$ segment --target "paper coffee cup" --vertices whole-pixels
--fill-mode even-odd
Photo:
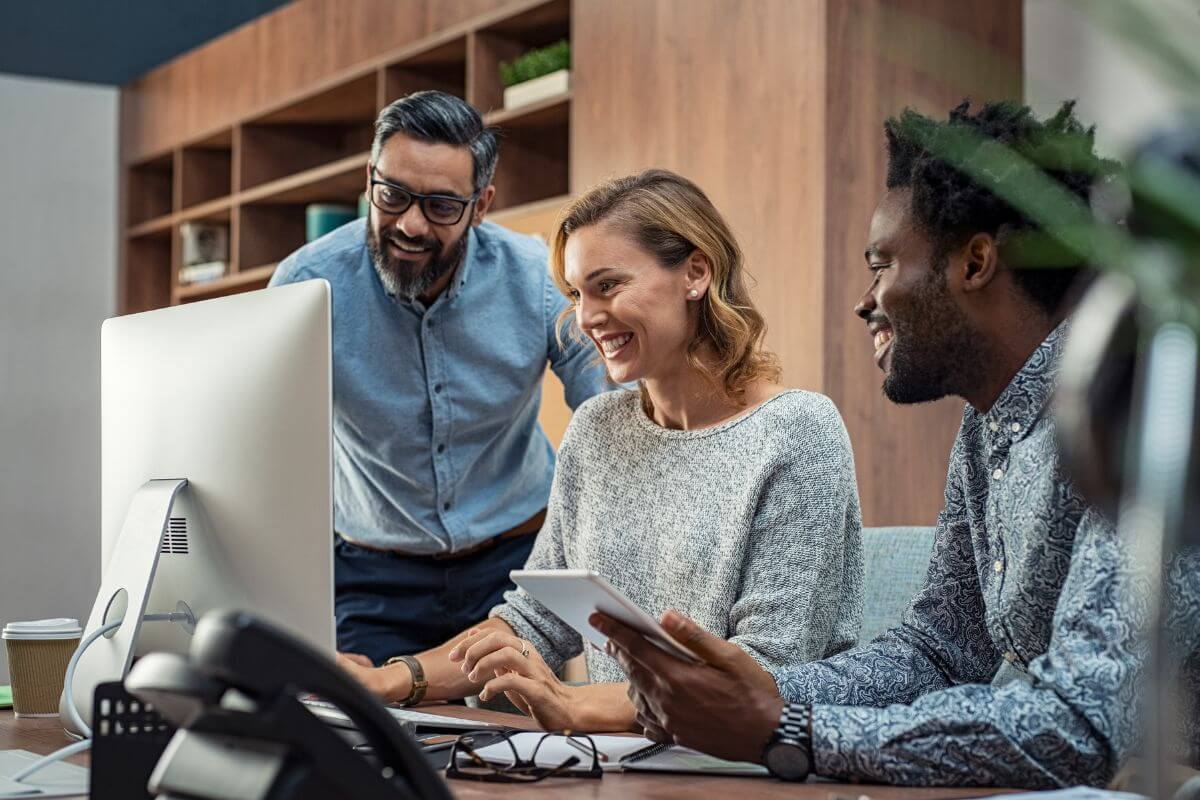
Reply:
[[[67,666],[82,636],[82,630],[77,619],[56,618],[43,620],[8,623],[0,634],[6,644],[13,698],[13,709],[17,717],[58,717],[59,698],[63,690]]]

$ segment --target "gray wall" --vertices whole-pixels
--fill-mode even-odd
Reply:
[[[1077,99],[1077,112],[1083,121],[1097,124],[1097,143],[1108,155],[1120,157],[1150,128],[1169,119],[1179,104],[1180,95],[1163,83],[1144,57],[1100,23],[1089,3],[1076,0],[1024,0],[1024,57],[1026,102],[1040,115],[1052,114],[1064,99]],[[1175,19],[1192,28],[1185,36],[1194,41],[1200,38],[1200,17],[1192,0],[1153,0],[1154,4],[1185,6]]]
[[[102,320],[114,313],[117,215],[117,91],[113,88],[0,75],[0,328],[0,622],[60,616],[86,618],[99,583],[99,329]],[[8,682],[7,658],[0,647],[0,684]]]

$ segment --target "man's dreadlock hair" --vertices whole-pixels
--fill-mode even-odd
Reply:
[[[1074,115],[1074,101],[1065,102],[1055,115],[1044,121],[1037,120],[1029,107],[1010,102],[988,103],[971,115],[969,99],[952,110],[946,122],[936,121],[909,108],[884,123],[888,152],[887,188],[907,187],[912,189],[911,209],[918,224],[934,243],[935,262],[940,264],[951,249],[963,245],[974,233],[990,232],[1002,246],[1016,234],[1039,232],[1042,227],[974,178],[947,161],[944,154],[953,151],[951,142],[968,142],[967,152],[958,154],[964,164],[984,147],[995,143],[1043,171],[1086,205],[1093,182],[1114,172],[1118,165],[1097,155],[1094,150],[1094,127],[1085,128]],[[1042,258],[1041,265],[1017,268],[1010,264],[1016,284],[1043,310],[1054,316],[1086,264],[1080,258],[1058,250],[1050,265]],[[1019,183],[1029,173],[1020,169],[1008,169],[988,176],[999,184],[1009,180],[1014,192],[1031,191]]]

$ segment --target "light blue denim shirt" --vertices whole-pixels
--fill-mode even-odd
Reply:
[[[366,251],[366,222],[360,218],[301,248],[278,265],[271,286],[322,277],[332,286],[333,346],[335,529],[353,542],[414,554],[432,554],[465,550],[524,521],[546,507],[554,469],[555,453],[538,422],[542,378],[548,362],[565,386],[568,404],[573,408],[609,386],[592,347],[565,339],[560,349],[553,326],[566,302],[549,277],[546,247],[536,239],[487,222],[471,230],[465,260],[447,289],[430,305],[393,299],[383,288]]]

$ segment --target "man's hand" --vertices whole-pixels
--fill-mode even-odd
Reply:
[[[406,699],[412,688],[410,668],[405,664],[397,663],[376,669],[368,658],[359,654],[338,653],[336,659],[339,666],[352,676],[366,688],[385,702],[394,702]]]
[[[621,663],[631,682],[630,694],[648,738],[676,743],[730,760],[760,762],[763,749],[777,725],[784,705],[773,678],[739,647],[707,633],[694,622],[676,611],[667,611],[661,622],[669,634],[704,661],[699,664],[690,664],[672,656],[630,628],[600,613],[593,614],[589,621],[597,630],[609,637],[608,652]]]

